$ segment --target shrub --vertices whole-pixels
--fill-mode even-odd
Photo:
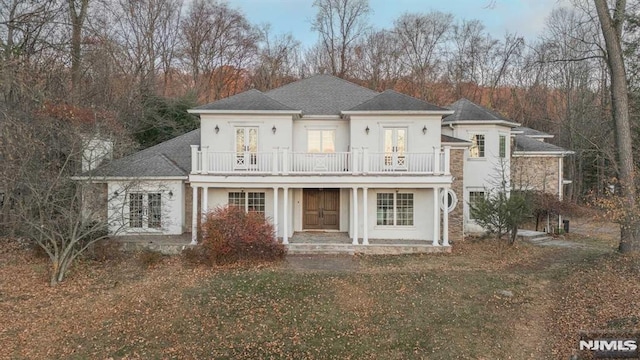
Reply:
[[[113,239],[102,239],[90,245],[87,252],[85,254],[87,259],[99,262],[103,262],[120,259],[122,255],[121,244],[117,241]]]
[[[140,252],[138,256],[138,259],[141,265],[145,267],[152,267],[161,263],[165,256],[158,252],[147,249]]]
[[[211,264],[227,264],[245,260],[274,261],[284,258],[286,251],[285,247],[276,240],[273,226],[263,215],[253,212],[245,213],[241,208],[233,207],[219,207],[208,213],[201,227],[202,245],[205,254]]]

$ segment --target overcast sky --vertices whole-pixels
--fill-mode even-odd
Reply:
[[[568,0],[370,0],[370,5],[373,10],[370,21],[377,28],[390,28],[397,17],[406,12],[428,12],[432,10],[452,13],[456,19],[476,19],[481,20],[492,35],[497,38],[502,38],[506,32],[514,32],[524,37],[529,41],[534,40],[539,32],[543,29],[546,17],[554,7],[568,4]],[[316,42],[317,36],[310,28],[310,20],[315,16],[315,10],[312,6],[313,0],[227,0],[230,5],[243,11],[251,22],[255,24],[270,23],[274,33],[292,33],[306,48]]]

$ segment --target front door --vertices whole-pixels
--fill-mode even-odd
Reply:
[[[304,229],[331,230],[339,230],[339,189],[303,189],[303,204],[304,208],[303,221]]]

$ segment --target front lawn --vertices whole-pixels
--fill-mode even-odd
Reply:
[[[187,266],[179,257],[167,258],[150,267],[143,265],[135,255],[102,263],[83,261],[75,267],[65,283],[53,289],[47,285],[46,261],[5,242],[0,253],[0,341],[3,345],[2,358],[233,358],[260,359],[264,358],[443,359],[538,359],[570,354],[572,343],[566,338],[575,326],[565,319],[565,328],[552,326],[558,311],[573,311],[558,305],[557,298],[564,282],[573,284],[579,271],[588,271],[593,264],[615,261],[614,256],[599,250],[556,249],[520,244],[510,248],[486,241],[456,246],[452,254],[355,258],[353,268],[336,266],[334,270],[304,269],[304,258],[274,265],[225,267],[215,269]],[[341,263],[345,258],[328,257],[322,261]]]

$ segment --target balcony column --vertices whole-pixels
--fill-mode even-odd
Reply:
[[[433,188],[433,241],[432,246],[439,246],[439,233],[440,235],[439,228],[440,222],[439,199],[439,188]]]
[[[193,174],[198,173],[198,145],[191,145],[191,173]]]
[[[192,229],[192,233],[191,244],[196,246],[197,242],[197,237],[198,225],[197,227],[198,219],[197,213],[198,211],[198,187],[194,186],[192,186],[192,225],[191,223]]]
[[[434,175],[440,174],[440,152],[439,148],[434,146],[433,149],[433,171]]]
[[[208,210],[208,193],[209,187],[205,186],[202,189],[202,202],[201,206],[202,216],[203,221],[207,220],[206,219],[206,214]]]
[[[276,238],[277,240],[278,234],[278,187],[273,187],[273,218],[272,216],[273,222],[274,230]]]
[[[451,174],[450,171],[450,146],[445,146],[444,149],[444,173],[445,175],[449,175]],[[447,203],[446,201],[445,204]],[[448,203],[447,206],[448,208]]]
[[[207,174],[209,169],[209,159],[208,146],[201,146],[201,170],[203,174]]]
[[[282,167],[281,171],[283,175],[288,175],[289,171],[289,155],[288,149],[287,147],[283,147],[282,150],[281,155],[282,153]]]
[[[353,217],[352,215],[353,223],[353,239],[352,243],[353,245],[357,245],[359,244],[358,239],[358,199],[357,192],[358,194],[358,190],[357,186],[352,188],[353,198]]]
[[[274,147],[273,149],[272,170],[272,175],[277,175],[278,173],[278,156],[279,148]],[[275,187],[273,191],[277,191]]]
[[[369,158],[368,149],[367,147],[363,147],[362,152],[362,173],[365,174],[368,172]]]
[[[284,201],[283,208],[283,239],[282,243],[285,244],[289,244],[288,237],[288,224],[289,212],[288,207],[289,209],[288,198],[289,188],[284,186],[283,191],[283,203]]]
[[[368,193],[368,189],[367,187],[363,187],[363,245],[369,245],[368,236],[368,208],[367,203]]]
[[[449,212],[448,195],[448,188],[442,188],[442,198],[441,196],[443,206],[442,235],[442,246],[449,246],[448,235],[448,216]]]

